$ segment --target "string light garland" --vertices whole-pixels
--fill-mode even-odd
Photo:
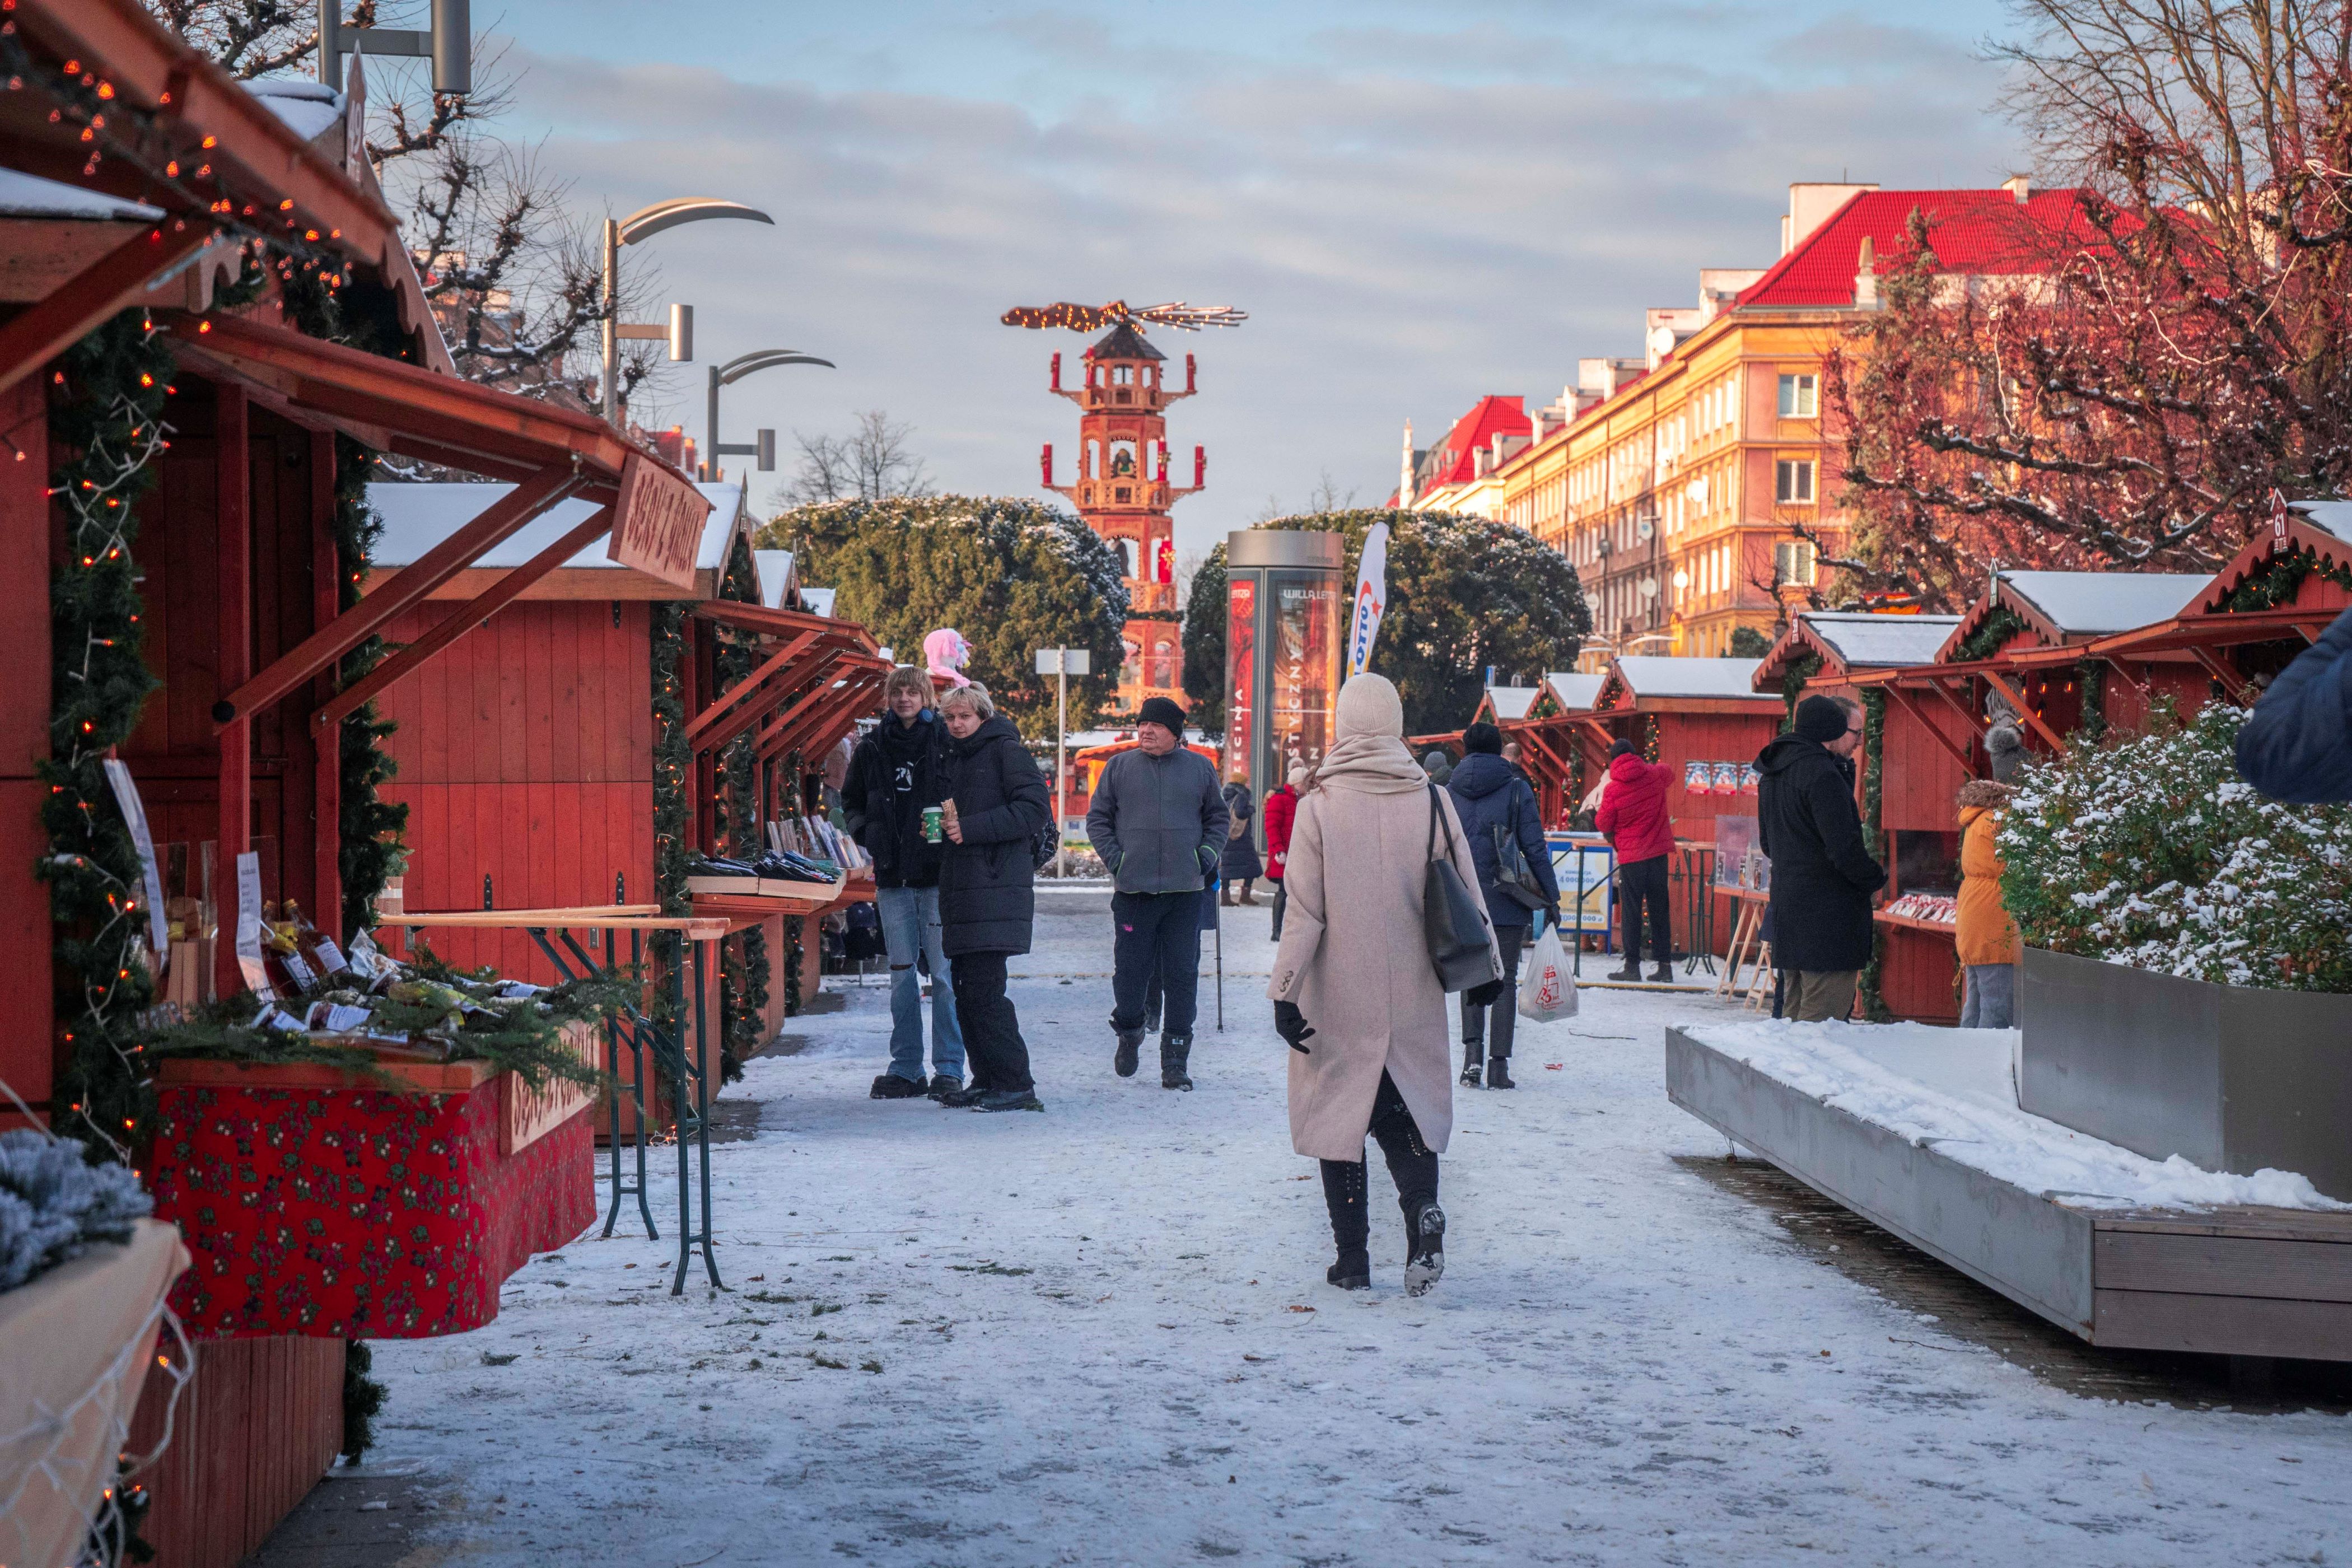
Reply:
[[[691,767],[691,751],[685,735],[686,720],[680,668],[685,647],[683,605],[674,600],[654,602],[649,614],[652,715],[654,720],[653,805],[655,896],[664,914],[677,915],[688,912],[687,828],[688,818],[688,775]],[[677,932],[655,932],[648,948],[656,975],[673,973],[681,953]],[[654,1020],[667,1027],[677,1023],[670,985],[660,984],[654,986]]]

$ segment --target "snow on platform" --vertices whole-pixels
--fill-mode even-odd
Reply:
[[[2352,1207],[2323,1197],[2301,1174],[2267,1170],[2245,1176],[2203,1171],[2176,1155],[2160,1163],[2019,1110],[2013,1083],[2016,1031],[1948,1030],[1920,1025],[1868,1026],[1753,1022],[1671,1027],[1666,1031],[1668,1098],[1826,1195],[2090,1342],[2112,1346],[2352,1361]]]

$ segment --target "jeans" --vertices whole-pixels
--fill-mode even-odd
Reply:
[[[959,953],[951,962],[958,1013],[968,1031],[967,1044],[971,1069],[970,1087],[982,1091],[1034,1091],[1027,1047],[1020,1032],[1016,1012],[1006,993],[1008,954],[1003,952]]]
[[[2012,963],[1965,965],[1964,1002],[1958,1026],[1965,1028],[2015,1028],[2015,992],[2018,966]]]
[[[965,1072],[964,1043],[941,943],[938,888],[895,887],[877,889],[877,908],[891,969],[892,1028],[889,1071],[916,1084],[925,1082],[920,980],[916,968],[919,951],[932,975],[932,1061],[934,1073],[961,1079]]]
[[[1853,1009],[1859,970],[1832,972],[1782,972],[1787,981],[1787,1016],[1796,1022],[1846,1021]]]
[[[1531,928],[1528,926],[1496,925],[1493,930],[1504,970],[1500,994],[1488,1005],[1475,1004],[1469,999],[1479,988],[1463,992],[1461,1005],[1466,1067],[1477,1058],[1475,1047],[1486,1040],[1487,1054],[1501,1059],[1511,1057],[1516,1027],[1516,992],[1519,959]],[[1491,1040],[1487,1040],[1491,1015]]]
[[[1622,864],[1620,870],[1620,900],[1625,967],[1638,967],[1641,961],[1641,937],[1643,906],[1647,904],[1652,937],[1652,963],[1668,964],[1674,957],[1666,856],[1659,856]]]
[[[1165,1035],[1190,1037],[1196,1018],[1202,891],[1154,894],[1113,893],[1115,1030],[1141,1030],[1147,1015],[1147,991],[1156,973],[1163,991],[1162,1026]]]

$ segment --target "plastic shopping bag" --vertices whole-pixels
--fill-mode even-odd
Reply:
[[[1517,1010],[1520,1016],[1536,1022],[1554,1022],[1576,1016],[1579,1004],[1576,984],[1567,956],[1553,926],[1546,922],[1535,937],[1526,958],[1526,967],[1518,987]]]

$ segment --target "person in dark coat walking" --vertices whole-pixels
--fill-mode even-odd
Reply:
[[[1605,790],[1594,820],[1598,830],[1608,837],[1617,858],[1624,963],[1608,977],[1620,982],[1641,981],[1641,935],[1645,907],[1649,917],[1655,983],[1671,983],[1674,954],[1668,868],[1675,843],[1668,793],[1673,784],[1672,768],[1643,760],[1632,741],[1620,739],[1612,749]]]
[[[1495,1090],[1515,1088],[1507,1068],[1515,1039],[1517,969],[1536,911],[1501,889],[1499,870],[1504,843],[1514,844],[1544,892],[1555,927],[1559,920],[1559,892],[1531,785],[1502,755],[1502,734],[1495,725],[1482,721],[1471,724],[1464,733],[1465,758],[1454,769],[1446,786],[1466,836],[1504,970],[1501,979],[1462,992],[1461,1009],[1465,1059],[1459,1081],[1473,1088],[1484,1083]]]
[[[1256,812],[1250,786],[1237,780],[1224,784],[1222,795],[1230,815],[1228,836],[1223,856],[1219,903],[1229,908],[1236,903],[1254,907],[1253,881],[1266,873],[1255,847],[1251,827]],[[1232,883],[1241,884],[1237,900],[1231,892]]]
[[[2275,679],[2238,734],[2235,750],[2240,776],[2267,796],[2290,805],[2352,801],[2352,611],[2347,611]]]
[[[883,719],[852,752],[840,792],[853,837],[874,857],[876,908],[891,972],[892,1026],[889,1069],[875,1079],[869,1096],[879,1100],[945,1094],[963,1088],[965,1068],[963,1041],[941,940],[937,883],[943,844],[924,839],[922,812],[944,800],[944,728],[933,711],[934,688],[926,670],[901,665],[885,678]],[[919,955],[932,976],[931,1018],[933,1078],[925,1086],[921,985],[915,968]]]
[[[1163,990],[1162,1088],[1191,1090],[1188,1063],[1196,1009],[1203,893],[1225,851],[1229,817],[1212,764],[1181,744],[1185,713],[1167,697],[1152,697],[1139,710],[1138,748],[1117,754],[1106,766],[1090,800],[1087,822],[1090,842],[1114,878],[1114,1070],[1121,1078],[1134,1075],[1145,1030],[1148,988],[1156,974]]]
[[[939,894],[943,948],[951,963],[955,997],[972,1073],[971,1087],[939,1097],[942,1105],[992,1111],[1044,1109],[1034,1092],[1028,1054],[1007,989],[1007,959],[1030,951],[1034,916],[1033,845],[1053,811],[1045,780],[1011,721],[996,712],[985,687],[971,683],[942,696],[939,708],[950,737],[943,830],[949,845],[941,862]]]
[[[1887,880],[1885,869],[1869,853],[1853,795],[1855,772],[1850,760],[1863,739],[1864,722],[1859,704],[1816,694],[1798,705],[1793,731],[1773,739],[1759,755],[1759,845],[1771,862],[1770,906],[1775,964],[1784,976],[1787,1016],[1798,1021],[1843,1020],[1852,1011],[1859,973],[1874,956],[1872,895]]]

